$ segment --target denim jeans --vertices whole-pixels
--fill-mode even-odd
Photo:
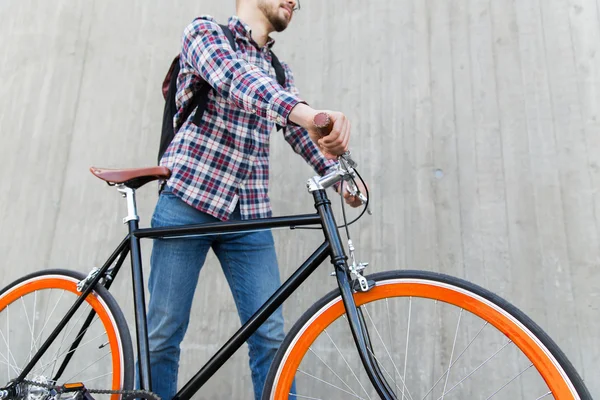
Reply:
[[[181,342],[188,327],[193,297],[208,250],[212,248],[218,258],[233,295],[241,322],[245,323],[275,291],[280,286],[280,278],[272,234],[268,231],[204,236],[198,238],[155,240],[152,253],[149,286],[148,326],[152,383],[153,391],[165,400],[169,400],[176,394]],[[265,379],[272,360],[284,337],[284,324],[281,307],[248,339],[249,356],[255,399],[260,399]],[[152,226],[157,227],[216,222],[216,218],[201,212],[188,205],[166,189],[160,195],[152,220]],[[215,309],[219,304],[204,304],[199,307]],[[232,219],[240,219],[239,209],[235,209]]]

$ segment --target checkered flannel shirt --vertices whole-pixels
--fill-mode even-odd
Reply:
[[[253,41],[249,27],[234,15],[227,22],[236,39],[237,51],[233,50],[227,38],[213,18],[204,16],[194,20],[184,31],[176,103],[179,111],[174,118],[174,126],[192,96],[192,89],[204,80],[215,89],[210,91],[208,103],[199,126],[193,124],[194,111],[185,121],[159,163],[171,169],[172,175],[166,184],[170,190],[188,204],[223,221],[227,220],[239,202],[242,219],[269,218],[272,214],[268,192],[269,170],[269,137],[276,123],[286,128],[284,135],[287,142],[322,176],[335,166],[335,162],[326,159],[311,140],[306,130],[287,121],[290,111],[301,101],[289,66],[281,61],[286,74],[286,87],[282,88],[277,82],[270,51],[274,43],[271,38],[262,49]]]

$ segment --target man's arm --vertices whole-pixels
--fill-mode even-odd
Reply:
[[[319,175],[324,175],[337,166],[337,162],[327,158],[317,144],[320,138],[312,138],[308,130],[300,125],[289,124],[284,132],[285,140],[288,142],[295,152],[302,156],[306,162],[310,164]],[[284,62],[280,62],[285,71],[286,79],[286,90],[296,96],[299,96],[299,92],[295,84],[293,74],[290,67]],[[314,115],[309,107],[303,110],[301,104],[293,114],[298,114],[290,117],[297,116],[299,123],[302,119],[306,119],[310,122]],[[306,123],[301,124],[306,126]]]
[[[286,126],[292,109],[301,101],[298,97],[284,90],[269,76],[256,66],[238,57],[219,26],[215,21],[207,17],[196,18],[185,30],[183,38],[181,59],[192,68],[222,96],[239,108],[277,123],[282,126]]]
[[[318,143],[321,150],[329,159],[343,153],[347,148],[350,135],[350,125],[343,113],[327,111],[333,122],[333,129],[327,137],[321,139],[313,122],[314,116],[319,113],[301,101],[299,97],[279,86],[277,82],[256,66],[238,57],[219,26],[214,20],[208,17],[201,17],[193,21],[184,31],[181,59],[190,66],[223,97],[239,108],[265,118],[285,127],[290,121],[306,129],[313,142]]]

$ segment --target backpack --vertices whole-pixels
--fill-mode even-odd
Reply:
[[[177,79],[180,69],[180,55],[177,55],[172,62],[170,67],[163,82],[162,87],[163,96],[165,100],[165,105],[163,115],[162,128],[158,156],[158,164],[175,135],[179,130],[185,121],[187,121],[193,110],[198,109],[194,116],[193,123],[197,125],[201,125],[202,117],[207,105],[209,92],[214,89],[208,83],[204,82],[196,89],[191,100],[183,112],[176,128],[174,125],[174,117],[178,110],[176,104],[175,98],[177,90]],[[272,65],[275,69],[277,82],[284,88],[286,80],[285,71],[280,62],[273,52],[271,52],[272,60]],[[234,51],[237,49],[233,33],[226,25],[219,25],[223,31]],[[282,127],[278,125],[277,129],[281,131]]]

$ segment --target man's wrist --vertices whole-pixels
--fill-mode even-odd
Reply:
[[[304,128],[308,128],[311,124],[316,113],[316,111],[306,104],[301,102],[294,107],[290,113],[288,118],[291,122]]]

